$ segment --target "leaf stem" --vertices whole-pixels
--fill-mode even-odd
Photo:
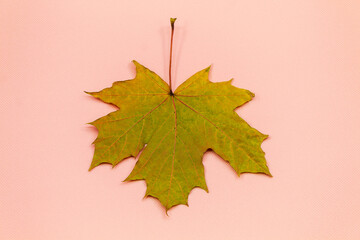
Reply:
[[[172,89],[171,73],[172,61],[172,50],[173,42],[174,28],[174,24],[176,20],[176,18],[170,18],[171,28],[171,36],[170,51],[169,68],[169,79],[170,91],[170,95],[172,96],[174,95]]]

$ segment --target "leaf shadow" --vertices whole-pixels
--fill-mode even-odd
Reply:
[[[89,124],[85,124],[87,125],[85,127],[87,132],[91,132],[92,135],[96,137],[94,139],[97,137],[98,133],[98,129],[96,127]],[[91,145],[93,145],[92,143]]]
[[[132,61],[128,63],[128,68],[131,73],[131,77],[132,76],[134,77],[130,79],[134,79],[136,75],[136,66],[135,65]]]

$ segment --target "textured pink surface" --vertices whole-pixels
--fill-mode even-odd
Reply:
[[[39,1],[1,0],[0,5],[0,160],[0,239],[22,240],[135,239],[204,239],[345,240],[360,239],[360,94],[360,1],[313,0],[247,1],[126,1],[112,0],[92,1],[86,0]],[[197,71],[213,63],[211,81],[224,81],[234,77],[234,85],[251,90],[256,94],[255,99],[238,111],[251,125],[270,136],[263,146],[273,178],[252,174],[244,174],[239,178],[227,164],[213,153],[207,153],[204,158],[205,172],[210,194],[196,188],[190,195],[189,206],[179,206],[169,211],[170,218],[155,199],[142,199],[145,192],[145,182],[122,183],[135,164],[135,159],[128,159],[113,169],[107,164],[88,172],[94,149],[91,143],[96,136],[96,130],[85,124],[111,112],[114,108],[88,97],[83,91],[96,91],[109,86],[115,81],[133,78],[135,69],[130,61],[134,58],[167,80],[170,17],[177,17],[174,54],[174,79],[176,87]]]

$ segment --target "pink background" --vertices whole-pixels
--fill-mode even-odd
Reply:
[[[360,20],[360,2],[335,0],[221,1],[158,1],[81,0],[41,1],[0,0],[0,162],[0,239],[22,240],[135,239],[213,239],[336,240],[360,239]],[[94,149],[91,144],[98,132],[86,124],[110,112],[115,109],[88,96],[83,91],[96,91],[109,86],[115,81],[133,78],[135,70],[130,60],[135,59],[160,75],[167,81],[170,17],[177,17],[174,52],[174,79],[176,87],[197,71],[212,64],[211,81],[224,81],[234,77],[233,85],[251,90],[256,94],[255,99],[237,112],[256,129],[271,136],[262,144],[273,178],[254,174],[244,174],[238,177],[228,164],[211,152],[204,156],[205,173],[210,193],[197,189],[192,191],[189,198],[190,207],[180,206],[170,209],[168,218],[157,200],[142,198],[145,192],[145,182],[122,183],[137,161],[129,158],[113,169],[107,164],[88,172]]]

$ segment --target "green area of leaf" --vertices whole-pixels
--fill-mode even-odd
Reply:
[[[210,148],[231,165],[238,175],[245,172],[254,173],[263,173],[271,176],[260,144],[268,137],[248,125],[234,110],[238,107],[251,100],[255,95],[249,91],[232,86],[230,81],[213,83],[208,78],[210,67],[201,70],[188,79],[171,94],[169,85],[155,73],[133,60],[136,67],[136,77],[131,80],[115,82],[110,88],[106,88],[101,91],[87,93],[105,102],[116,105],[120,109],[90,123],[98,129],[98,135],[95,141],[95,152],[90,169],[104,163],[109,163],[114,166],[127,157],[135,157],[143,150],[134,168],[125,181],[145,180],[147,185],[146,196],[152,196],[158,199],[167,210],[178,204],[188,204],[188,195],[193,188],[198,187],[208,191],[204,176],[204,167],[202,163],[203,154]]]

